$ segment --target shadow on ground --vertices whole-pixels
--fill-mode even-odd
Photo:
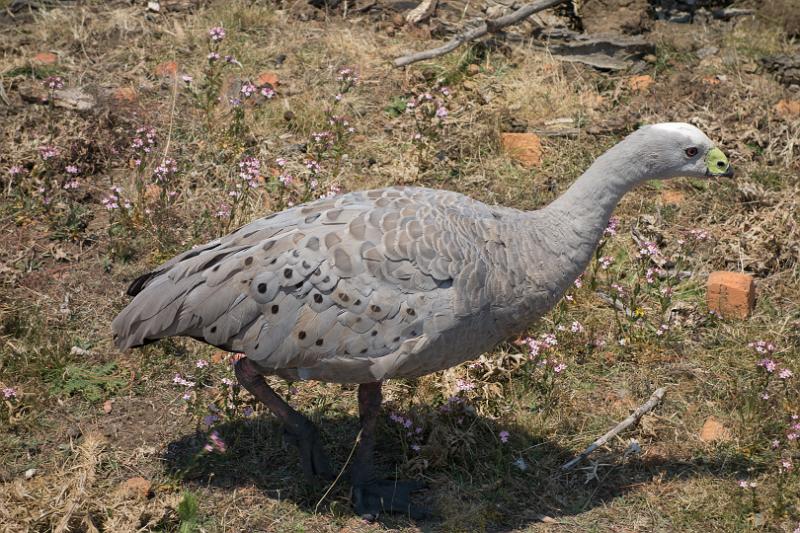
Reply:
[[[410,450],[407,433],[388,421],[379,428],[376,462],[384,478],[420,479],[428,485],[418,494],[419,500],[431,510],[430,516],[415,525],[424,531],[436,531],[444,527],[469,530],[511,531],[548,517],[575,516],[627,494],[656,479],[661,482],[679,478],[708,477],[731,479],[752,466],[743,456],[725,454],[723,449],[713,456],[684,459],[665,457],[628,457],[598,452],[590,458],[600,464],[591,480],[591,462],[585,462],[570,473],[561,472],[560,467],[575,451],[562,448],[518,427],[497,426],[493,420],[474,416],[459,423],[466,429],[460,432],[451,427],[427,429],[421,452]],[[215,427],[227,444],[226,454],[204,453],[203,448],[208,442],[208,434],[201,431],[169,443],[164,458],[169,472],[188,483],[225,489],[254,485],[270,498],[293,502],[302,510],[313,514],[328,485],[323,482],[308,483],[302,475],[296,449],[284,446],[281,426],[269,416],[227,422]],[[341,468],[350,452],[358,429],[357,417],[341,414],[320,416],[316,421],[335,470]],[[346,472],[317,510],[322,513],[349,514],[349,482]],[[412,523],[408,517],[381,517],[388,527]],[[441,420],[441,415],[432,408],[421,416],[433,421]],[[505,429],[513,436],[505,445],[496,436]]]

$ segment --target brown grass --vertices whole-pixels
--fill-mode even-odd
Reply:
[[[47,9],[1,28],[0,80],[11,104],[0,109],[5,125],[0,135],[3,202],[0,211],[0,387],[15,387],[19,398],[0,401],[0,531],[179,531],[179,505],[192,492],[199,500],[198,526],[207,531],[721,531],[793,531],[800,520],[800,458],[794,446],[795,473],[779,476],[770,440],[784,435],[785,416],[797,410],[797,377],[769,403],[759,400],[762,375],[748,342],[764,338],[778,344],[777,359],[800,376],[800,282],[798,236],[800,117],[780,116],[772,107],[781,99],[797,97],[751,65],[762,55],[791,49],[781,27],[763,18],[693,32],[697,27],[657,25],[653,38],[659,45],[651,90],[632,91],[626,75],[601,74],[522,46],[501,50],[477,46],[404,71],[389,68],[390,57],[425,44],[410,31],[385,32],[385,21],[319,13],[309,6],[238,2],[211,2],[192,12],[145,16],[142,7],[91,2],[76,7]],[[171,377],[198,374],[194,360],[212,358],[214,350],[189,340],[166,341],[126,355],[112,349],[108,323],[128,299],[121,294],[128,280],[175,253],[216,236],[224,228],[213,216],[243,152],[269,163],[284,156],[293,172],[302,172],[300,145],[322,127],[336,87],[335,71],[355,65],[362,81],[343,107],[356,130],[339,175],[324,174],[322,188],[335,184],[347,191],[403,183],[459,190],[482,200],[531,210],[553,199],[601,153],[638,124],[678,119],[698,124],[729,153],[739,173],[735,182],[679,181],[649,184],[628,195],[618,209],[622,229],[602,252],[617,259],[613,272],[624,285],[637,280],[636,246],[627,232],[636,225],[692,275],[676,285],[669,335],[658,339],[652,332],[665,318],[652,291],[640,300],[645,323],[625,329],[624,321],[586,286],[531,330],[534,337],[580,320],[586,331],[575,338],[563,333],[557,354],[569,367],[551,386],[514,343],[504,344],[472,366],[464,365],[422,379],[393,381],[385,386],[386,412],[403,412],[424,430],[419,454],[409,447],[414,442],[390,420],[380,423],[379,465],[386,472],[426,480],[424,498],[435,511],[433,518],[417,524],[396,516],[371,526],[351,515],[346,482],[335,488],[316,514],[313,508],[327,487],[303,484],[293,449],[283,450],[280,427],[257,405],[255,417],[231,416],[217,426],[229,445],[228,454],[197,454],[207,439],[198,422],[210,402],[224,403],[219,378],[232,376],[226,363],[212,365],[195,412],[182,401]],[[230,114],[215,108],[211,132],[187,93],[153,74],[155,65],[173,59],[184,73],[202,80],[208,27],[221,24],[227,29],[225,47],[244,65],[229,75],[248,80],[267,70],[277,72],[279,97],[247,112],[248,132],[240,137],[227,134]],[[178,160],[177,199],[164,214],[136,219],[120,234],[101,202],[112,184],[131,191],[137,178],[126,151],[137,126],[154,125],[163,142],[171,131],[168,156]],[[343,464],[358,428],[353,387],[314,383],[288,384],[274,380],[272,385],[320,425],[334,463]],[[415,130],[408,114],[393,118],[386,110],[395,100],[432,85],[438,78],[453,89],[448,125],[421,161],[410,140]],[[6,170],[14,164],[37,169],[39,145],[57,143],[82,170],[82,192],[45,210],[31,180],[11,180]],[[704,298],[707,273],[719,269],[751,272],[758,280],[758,303],[752,318],[739,322],[709,318]],[[543,167],[525,171],[500,149],[498,135],[509,115],[538,130],[553,119],[570,118],[582,128],[578,136],[545,138]],[[22,102],[18,88],[53,73],[98,95],[98,108],[83,115]],[[664,405],[574,473],[560,473],[560,465],[625,416],[659,386],[669,387]],[[271,174],[231,227],[284,202]],[[104,381],[94,402],[87,384],[68,389],[66,379],[76,368]],[[128,497],[117,487],[135,475],[152,481],[150,498]],[[723,423],[729,439],[703,442],[699,430],[710,415]],[[135,87],[138,101],[117,104],[108,94],[117,87]],[[684,255],[680,243],[695,228],[711,236]],[[53,51],[60,59],[54,67],[34,67],[29,60],[40,51]],[[463,397],[467,408],[448,414],[440,410],[454,394]],[[756,508],[736,480],[757,481]],[[693,51],[709,44],[719,47],[719,54],[699,61]],[[624,455],[630,438],[638,439],[642,454]],[[475,390],[459,393],[457,380],[470,380]],[[76,224],[69,211],[84,212],[86,225]],[[466,75],[471,61],[481,65],[481,74]],[[512,433],[507,445],[497,438],[502,429]],[[71,353],[73,345],[89,350],[88,356]],[[664,192],[681,193],[676,206]]]

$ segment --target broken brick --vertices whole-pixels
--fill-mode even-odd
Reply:
[[[501,134],[501,144],[510,157],[519,162],[523,167],[528,168],[537,167],[541,165],[542,161],[542,149],[540,137],[532,133],[515,133],[507,132]]]
[[[722,271],[710,273],[707,284],[707,303],[710,310],[726,318],[747,318],[753,310],[755,303],[755,284],[752,276],[748,274]]]

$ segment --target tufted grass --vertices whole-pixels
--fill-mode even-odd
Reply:
[[[687,46],[687,26],[657,29],[658,61],[647,71],[657,82],[643,93],[631,90],[627,76],[597,73],[521,46],[506,50],[475,46],[401,72],[388,67],[389,59],[424,42],[411,33],[380,30],[368,15],[323,14],[308,6],[212,1],[195,11],[145,16],[142,7],[94,2],[37,12],[0,31],[0,80],[11,105],[0,108],[5,124],[0,137],[0,230],[0,386],[15,388],[18,398],[0,399],[0,523],[3,531],[181,531],[199,527],[206,531],[793,531],[800,521],[799,448],[785,441],[787,419],[798,407],[800,300],[798,225],[800,118],[777,114],[773,104],[793,96],[766,74],[745,68],[754,58],[788,48],[787,36],[764,18],[713,27]],[[320,175],[320,191],[336,184],[345,191],[407,183],[458,190],[487,202],[533,210],[557,197],[596,157],[641,123],[690,119],[717,140],[739,170],[735,182],[676,181],[643,185],[619,205],[620,228],[601,252],[616,259],[610,271],[591,268],[581,288],[528,332],[533,337],[558,332],[559,347],[547,355],[568,365],[558,375],[529,362],[527,350],[509,341],[477,362],[419,379],[387,382],[378,446],[380,467],[387,476],[413,477],[429,483],[421,497],[435,514],[419,524],[397,516],[368,525],[352,515],[344,481],[316,508],[327,486],[303,483],[294,449],[284,449],[277,421],[240,391],[230,397],[221,379],[234,377],[218,351],[190,340],[173,338],[124,355],[111,347],[110,322],[127,300],[122,291],[132,278],[174,254],[292,200],[276,183],[274,158],[285,157],[293,172],[302,173],[301,145],[322,128],[336,88],[335,73],[342,66],[356,66],[361,81],[341,107],[354,127],[338,172]],[[231,113],[218,106],[207,117],[173,81],[153,75],[156,64],[174,59],[181,73],[202,81],[208,28],[221,23],[227,31],[224,48],[241,62],[223,86],[273,70],[280,79],[277,98],[245,111],[246,131],[231,134]],[[354,386],[271,381],[277,390],[318,424],[334,464],[344,465],[359,427]],[[127,147],[141,125],[152,125],[180,168],[173,183],[178,199],[161,209],[157,190],[135,197],[136,176]],[[442,137],[418,153],[410,141],[415,129],[409,115],[386,112],[388,106],[432,85],[431,79],[444,79],[453,92]],[[747,321],[710,318],[703,286],[710,270],[751,272],[758,281],[757,308]],[[682,257],[681,239],[691,244],[679,267],[689,272],[668,302],[670,330],[661,337],[654,332],[665,320],[657,289],[644,287],[642,263],[629,231],[635,226],[674,260]],[[538,131],[553,119],[569,118],[582,127],[575,137],[545,137],[542,166],[525,170],[503,152],[498,138],[509,116]],[[44,207],[31,178],[12,181],[6,170],[15,164],[60,180],[61,170],[42,170],[37,149],[41,144],[57,144],[82,169],[81,188]],[[19,87],[50,75],[61,75],[69,87],[85,86],[99,95],[94,112],[79,114],[22,102]],[[662,405],[571,473],[562,473],[559,466],[625,417],[660,385],[669,389]],[[213,216],[232,182],[241,155],[260,157],[266,181],[228,223]],[[764,339],[779,347],[774,357],[796,374],[783,388],[774,382],[770,401],[762,400],[764,373],[748,343]],[[595,295],[615,281],[631,289],[639,279],[643,294],[630,304],[643,318],[631,322]],[[123,220],[100,203],[114,184],[149,213]],[[223,410],[215,428],[227,443],[226,453],[203,453],[209,432],[202,421],[212,403]],[[137,475],[151,483],[147,497],[125,494],[118,486]],[[197,380],[199,393],[185,403],[174,374]],[[42,50],[58,54],[57,65],[34,68],[29,59]],[[136,88],[136,102],[115,102],[107,92],[118,87]],[[701,440],[702,428],[712,418],[722,426],[716,441]],[[409,417],[423,432],[410,435],[387,415]],[[720,54],[700,62],[691,51],[712,43]],[[795,471],[778,473],[779,453],[793,457]],[[709,239],[695,243],[688,237],[699,228]],[[719,85],[703,80],[713,74],[727,76]],[[739,479],[757,483],[754,490],[738,488]],[[642,451],[625,453],[633,438]],[[774,438],[783,439],[778,453],[770,445]],[[575,320],[584,332],[568,333]]]

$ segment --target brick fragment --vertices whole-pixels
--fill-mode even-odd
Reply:
[[[519,162],[523,167],[528,168],[539,167],[542,162],[542,149],[540,137],[532,133],[513,133],[507,132],[501,134],[501,144],[509,156]]]
[[[726,318],[747,318],[753,310],[755,303],[755,285],[753,277],[749,274],[721,271],[717,271],[710,274],[707,284],[707,301],[709,309]]]

